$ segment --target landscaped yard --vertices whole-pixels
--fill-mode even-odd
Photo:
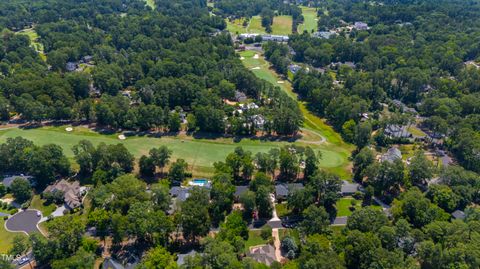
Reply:
[[[318,23],[317,16],[317,12],[315,8],[301,6],[302,12],[302,14],[304,18],[304,23],[300,25],[298,25],[297,29],[299,33],[303,33],[305,30],[310,33],[312,30],[315,31],[317,30],[317,21]]]
[[[12,242],[15,235],[26,236],[24,233],[12,233],[5,230],[5,225],[4,227],[5,222],[3,218],[4,217],[0,218],[0,254],[7,253],[9,253],[8,252],[12,246]]]
[[[260,236],[261,231],[259,230],[255,230],[251,231],[250,229],[249,233],[249,237],[247,241],[245,243],[245,250],[248,251],[250,247],[258,245],[266,244],[268,242]]]
[[[291,214],[291,209],[290,211],[287,207],[287,203],[283,203],[279,204],[275,204],[275,208],[277,213],[277,216],[281,218],[287,216]]]
[[[31,202],[30,207],[31,209],[35,209],[41,211],[44,217],[47,217],[53,213],[54,210],[55,212],[56,206],[57,205],[53,204],[45,205],[45,201],[42,199],[41,199],[40,195],[34,195]]]
[[[359,210],[361,207],[362,200],[356,200],[353,198],[346,197],[338,200],[336,204],[337,212],[337,217],[349,216],[353,213],[350,209],[351,203],[352,201],[356,201],[356,207],[355,205],[356,210]]]

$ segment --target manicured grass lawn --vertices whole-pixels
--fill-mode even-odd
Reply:
[[[72,147],[77,144],[81,139],[89,140],[95,145],[103,142],[107,144],[124,144],[129,151],[138,159],[142,155],[147,154],[151,148],[158,147],[162,145],[168,146],[173,152],[171,160],[173,161],[179,158],[185,159],[190,165],[189,169],[194,173],[194,176],[208,176],[213,173],[213,162],[223,161],[228,154],[234,151],[236,147],[240,146],[254,154],[258,152],[267,152],[272,148],[280,147],[291,143],[288,142],[275,142],[247,139],[243,139],[239,142],[235,142],[230,138],[207,139],[203,138],[196,139],[190,136],[183,135],[162,137],[133,136],[129,137],[125,140],[118,140],[117,134],[109,135],[103,135],[83,127],[74,127],[74,131],[70,132],[65,132],[65,126],[58,127],[46,127],[34,129],[8,129],[0,131],[0,143],[4,142],[9,138],[20,136],[30,140],[39,145],[54,143],[60,145],[63,149],[67,157],[73,158]],[[343,155],[330,148],[323,145],[306,144],[300,141],[295,143],[302,146],[310,145],[316,150],[320,150],[324,157],[320,166],[327,168],[335,168],[342,165],[343,159]]]
[[[45,205],[45,201],[42,199],[41,199],[40,195],[34,195],[34,197],[32,199],[30,206],[30,208],[39,210],[40,211],[41,211],[44,217],[47,217],[53,213],[54,210],[55,212],[56,206],[57,205],[53,204]]]
[[[233,34],[239,34],[246,33],[248,28],[243,26],[244,18],[239,18],[241,19],[236,19],[232,21],[231,21],[227,19],[225,20],[227,24],[227,30]]]
[[[248,32],[250,33],[254,33],[265,34],[265,28],[262,26],[261,21],[261,17],[259,16],[253,16],[250,20],[250,22],[248,28]]]
[[[0,254],[7,253],[9,253],[8,252],[12,246],[12,242],[15,235],[26,236],[24,233],[12,233],[5,230],[4,221],[3,217],[1,218],[0,219]]]
[[[17,34],[21,34],[26,35],[29,37],[31,44],[31,45],[39,54],[41,58],[45,61],[46,61],[46,56],[44,53],[44,47],[42,43],[38,42],[39,35],[37,33],[34,28],[29,28],[17,32]]]
[[[291,16],[281,15],[283,16],[275,16],[273,20],[272,29],[272,34],[279,35],[288,35],[292,34],[292,23],[293,21]]]
[[[351,201],[354,200],[356,201],[356,205],[355,207],[357,210],[361,208],[361,203],[363,202],[359,200],[355,200],[354,198],[345,197],[347,198],[342,198],[338,200],[336,204],[337,212],[337,217],[350,216],[353,212],[349,209],[351,205]]]
[[[308,7],[302,6],[301,8],[304,19],[304,23],[300,25],[298,25],[297,29],[299,33],[303,33],[305,30],[310,33],[311,33],[312,30],[315,31],[317,30],[317,12],[315,8]]]
[[[409,132],[414,136],[426,136],[426,134],[421,130],[414,126],[410,126],[408,129]]]
[[[266,244],[268,242],[264,240],[263,239],[260,235],[261,231],[257,230],[253,230],[255,231],[249,231],[249,237],[247,241],[245,243],[245,251],[248,251],[250,247],[258,245]]]
[[[281,242],[285,237],[289,236],[293,238],[297,244],[298,246],[300,243],[300,237],[299,233],[297,229],[279,229],[279,238]]]
[[[348,179],[350,176],[350,163],[348,159],[354,147],[351,145],[344,142],[340,135],[334,131],[332,127],[326,124],[325,120],[318,117],[308,110],[305,103],[301,101],[297,102],[305,119],[304,128],[325,138],[328,142],[318,146],[322,148],[336,153],[336,155],[341,157],[341,165],[334,167],[325,167],[328,171],[335,173],[344,179]],[[254,51],[245,51],[240,53],[240,56],[244,57],[243,64],[253,72],[257,77],[269,82],[285,91],[291,98],[298,100],[297,95],[293,92],[291,83],[287,80],[277,74],[274,70],[270,69],[270,65],[261,54],[256,60],[253,56],[258,53]],[[321,162],[328,162],[332,155],[324,155]],[[283,83],[278,83],[278,81],[283,81]],[[251,69],[258,67],[260,69]]]
[[[287,203],[283,203],[281,204],[276,204],[275,207],[278,217],[283,217],[287,216],[291,214],[291,209],[290,211],[287,207]]]

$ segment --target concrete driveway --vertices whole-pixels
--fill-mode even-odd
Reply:
[[[15,232],[23,232],[29,234],[35,233],[36,232],[40,232],[37,225],[41,218],[41,216],[37,216],[37,210],[33,210],[29,209],[29,210],[22,211],[16,214],[11,217],[5,222],[5,226],[8,231]]]

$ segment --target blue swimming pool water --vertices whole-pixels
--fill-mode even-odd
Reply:
[[[208,181],[205,179],[193,179],[193,181],[192,179],[193,183],[198,184],[207,184]]]

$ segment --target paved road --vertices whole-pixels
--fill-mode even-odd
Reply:
[[[24,232],[30,234],[36,232],[40,232],[37,227],[37,223],[41,220],[41,216],[36,216],[38,211],[34,210],[26,210],[16,214],[11,217],[6,221],[5,226],[9,231],[16,232]]]

